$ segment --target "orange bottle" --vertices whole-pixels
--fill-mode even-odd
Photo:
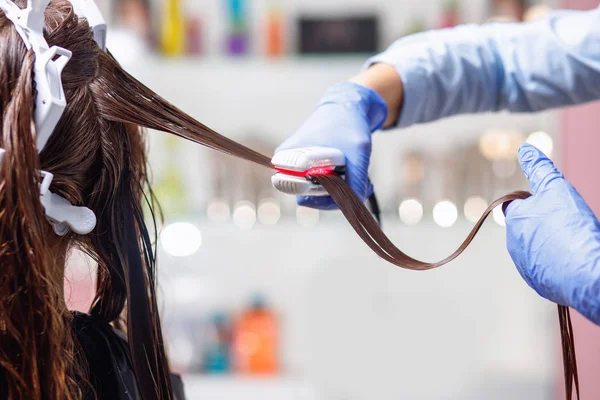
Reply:
[[[268,13],[266,28],[266,52],[268,57],[278,57],[282,55],[283,51],[283,34],[282,17],[278,8],[273,7]]]
[[[279,371],[278,358],[278,324],[277,319],[273,311],[266,306],[262,298],[256,297],[252,303],[251,307],[241,314],[236,323],[234,330],[233,346],[234,364],[236,371],[243,374],[254,375],[271,375],[275,374]]]

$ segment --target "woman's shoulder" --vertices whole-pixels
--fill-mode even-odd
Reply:
[[[72,327],[78,342],[85,356],[91,385],[95,392],[96,396],[99,400],[107,399],[124,400],[135,400],[140,399],[134,372],[131,364],[129,350],[125,335],[111,326],[108,322],[97,316],[75,312],[73,314]]]
[[[101,317],[73,311],[72,329],[85,355],[87,362],[91,384],[97,396],[88,398],[92,399],[105,400],[136,400],[140,399],[137,383],[131,362],[129,348],[126,335],[121,331],[116,329],[108,322]],[[179,376],[171,375],[175,400],[185,400],[183,384]]]

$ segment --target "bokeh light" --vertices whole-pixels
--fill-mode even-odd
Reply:
[[[541,150],[544,154],[550,158],[552,157],[553,149],[553,144],[554,146],[553,139],[546,133],[541,131],[537,131],[530,134],[527,139],[527,143],[531,144]]]
[[[207,217],[211,222],[216,223],[223,223],[229,221],[231,212],[229,204],[225,200],[219,199],[214,199],[208,204],[206,213]]]
[[[176,257],[187,257],[197,252],[202,243],[202,236],[200,231],[197,227],[190,223],[184,222],[180,222],[166,226],[161,233],[160,239],[163,249],[169,254]]]
[[[524,13],[523,20],[528,22],[542,19],[546,17],[549,13],[553,11],[552,8],[544,4],[537,4],[528,8]]]
[[[435,223],[440,226],[445,228],[450,227],[456,222],[458,217],[458,213],[456,205],[450,201],[446,200],[442,200],[435,205],[433,211],[433,218]]]
[[[275,199],[271,198],[267,198],[262,200],[259,205],[258,210],[258,219],[261,224],[266,225],[275,225],[280,220],[281,214],[280,206],[279,202]]]
[[[248,201],[241,201],[235,204],[233,215],[233,223],[239,228],[243,230],[249,230],[253,228],[255,224],[257,219],[255,206],[252,202]]]
[[[466,201],[464,205],[464,214],[467,220],[471,222],[476,222],[482,215],[488,206],[486,201],[484,198],[477,196],[472,196],[474,197],[469,197]]]
[[[423,207],[421,203],[416,199],[405,199],[407,200],[402,201],[399,207],[399,216],[402,222],[408,225],[414,225],[418,224],[421,220],[423,216]]]
[[[492,215],[495,222],[501,226],[506,226],[505,221],[505,217],[502,209],[502,205],[500,205],[495,208],[494,209]]]
[[[523,136],[520,132],[512,130],[496,129],[485,131],[485,133],[479,138],[479,149],[481,154],[488,160],[515,159],[517,155],[518,146],[523,142]]]

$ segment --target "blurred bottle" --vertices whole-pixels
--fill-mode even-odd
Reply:
[[[424,22],[420,19],[414,19],[409,22],[403,35],[403,36],[407,36],[425,31],[426,30],[426,26]]]
[[[283,51],[283,20],[281,11],[278,6],[271,5],[267,15],[266,26],[265,30],[266,36],[266,53],[268,57],[278,57],[282,55]]]
[[[526,0],[493,0],[492,15],[489,21],[508,22],[515,22],[523,20],[523,16],[525,12],[525,8]]]
[[[242,313],[236,323],[234,331],[234,359],[236,371],[243,374],[275,374],[279,371],[277,346],[278,348],[278,322],[275,314],[266,304],[264,300],[261,296],[255,296],[250,307]]]
[[[186,27],[186,45],[187,53],[191,55],[199,55],[202,51],[202,25],[201,21],[199,17],[191,17],[187,20]]]
[[[246,4],[246,0],[226,0],[229,20],[229,30],[227,40],[227,50],[229,54],[236,55],[247,54],[249,45],[248,24],[248,20]]]
[[[161,170],[161,173],[154,185],[154,192],[161,205],[163,211],[172,217],[185,216],[189,215],[190,209],[190,195],[188,186],[183,179],[183,174],[179,162],[182,143],[177,137],[171,135],[166,137],[163,145],[166,156],[164,162],[164,166]]]
[[[528,8],[525,12],[523,16],[523,21],[534,21],[542,19],[546,17],[549,13],[553,11],[552,8],[544,4],[535,4]]]
[[[122,0],[118,5],[119,14],[117,20],[117,22],[125,28],[132,30],[142,37],[146,41],[149,43],[151,39],[151,28],[150,5],[148,0]]]
[[[229,323],[225,314],[221,313],[216,313],[211,319],[208,329],[206,346],[204,350],[203,359],[204,371],[209,374],[219,374],[229,372],[231,367],[230,352],[231,333]]]
[[[457,0],[444,0],[443,2],[441,19],[439,28],[450,28],[455,26],[459,24],[458,5]]]
[[[161,46],[163,54],[174,56],[183,54],[185,50],[185,23],[180,0],[165,0],[164,5],[164,9],[162,25]]]

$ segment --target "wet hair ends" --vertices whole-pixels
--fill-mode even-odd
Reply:
[[[88,383],[88,370],[71,328],[72,315],[67,311],[63,291],[63,276],[68,248],[80,248],[99,264],[96,296],[91,312],[96,318],[117,324],[126,315],[130,357],[141,396],[144,400],[168,400],[173,398],[168,365],[162,338],[155,288],[155,251],[143,218],[142,206],[148,181],[144,134],[140,126],[103,120],[96,110],[97,98],[107,94],[102,88],[95,92],[90,88],[99,75],[99,51],[87,22],[76,17],[68,0],[52,0],[45,13],[45,33],[49,46],[58,45],[73,51],[73,56],[62,75],[68,106],[45,149],[38,155],[35,141],[33,67],[34,54],[26,49],[13,24],[0,11],[0,109],[3,121],[0,145],[6,152],[0,171],[0,398],[42,400],[94,398],[98,395]],[[90,235],[81,236],[71,233],[63,237],[56,236],[47,221],[39,199],[38,176],[40,169],[54,174],[51,190],[75,204],[88,206],[97,215],[97,227]],[[17,0],[16,4],[23,8],[25,1]],[[153,203],[151,191],[147,191],[149,202]]]
[[[573,328],[572,325],[569,308],[564,306],[558,305],[558,315],[560,327],[564,372],[565,394],[565,399],[571,399],[573,394],[573,387],[575,388],[576,398],[580,400],[580,392],[575,349]]]
[[[0,145],[6,152],[0,171],[0,397],[12,399],[60,399],[74,400],[81,397],[81,388],[85,386],[84,363],[78,362],[75,352],[75,346],[69,326],[70,317],[65,307],[62,289],[55,284],[56,276],[62,276],[65,261],[55,257],[49,250],[56,245],[48,240],[50,228],[45,220],[43,209],[39,200],[39,190],[35,184],[38,180],[39,160],[35,146],[35,127],[33,123],[33,53],[25,51],[22,40],[0,12],[0,113],[2,117]]]

